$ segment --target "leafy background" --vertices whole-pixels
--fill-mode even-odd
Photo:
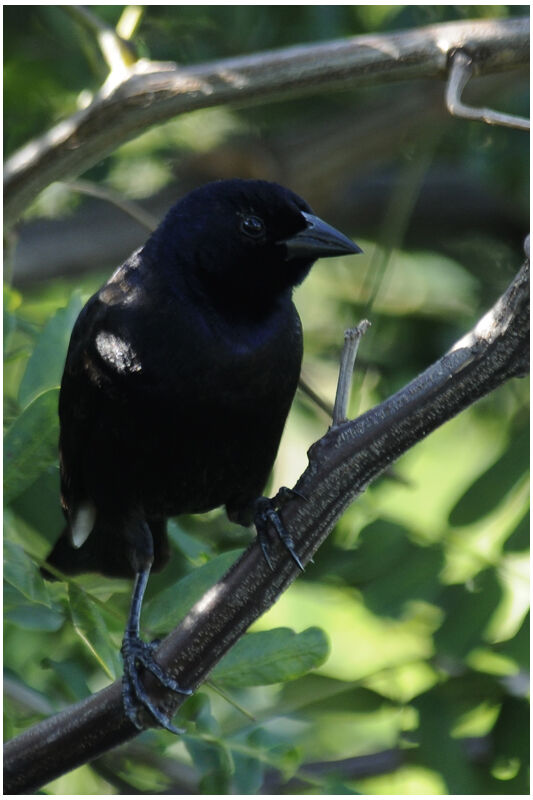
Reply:
[[[187,731],[179,740],[164,731],[146,731],[133,743],[50,784],[44,791],[59,794],[165,793],[516,794],[528,793],[528,402],[526,382],[514,380],[443,427],[402,458],[391,473],[374,484],[345,515],[310,567],[223,660],[206,686],[184,704],[176,722]],[[239,109],[221,108],[196,112],[152,129],[117,150],[83,176],[140,204],[157,217],[184,191],[209,179],[234,175],[280,180],[303,194],[316,210],[362,245],[365,256],[319,263],[295,296],[305,329],[305,378],[322,397],[332,402],[343,329],[366,315],[373,323],[361,347],[350,412],[356,414],[381,400],[428,365],[468,329],[505,287],[521,262],[528,203],[528,142],[523,133],[449,118],[442,109],[443,86],[419,80],[411,84],[353,89]],[[83,303],[147,233],[115,207],[58,183],[41,193],[12,238],[11,275],[4,289],[5,549],[5,737],[11,737],[47,715],[95,691],[120,674],[119,647],[131,590],[129,582],[89,576],[45,585],[36,568],[63,525],[58,500],[56,397],[71,326]],[[150,6],[144,7],[133,41],[140,56],[186,64],[293,44],[415,27],[444,20],[525,15],[527,6]],[[94,37],[59,6],[5,6],[5,150],[8,154],[86,102],[107,75]],[[167,632],[234,559],[251,536],[216,512],[171,521],[172,560],[166,571],[150,580],[143,621],[146,636]],[[296,396],[270,486],[292,485],[306,464],[306,449],[328,426],[327,416],[302,394]],[[515,73],[476,81],[471,100],[514,113],[528,113],[528,74]],[[91,6],[93,12],[114,26],[129,7]]]

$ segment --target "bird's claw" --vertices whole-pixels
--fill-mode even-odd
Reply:
[[[282,486],[273,500],[263,496],[257,499],[255,506],[255,524],[259,543],[264,557],[270,569],[275,571],[269,554],[270,538],[270,524],[272,525],[282,543],[299,569],[304,570],[303,564],[295,550],[292,538],[288,533],[279,515],[280,505],[285,501],[295,496],[306,499],[302,494],[295,490]]]
[[[175,679],[168,675],[154,659],[153,654],[159,644],[158,640],[148,643],[143,641],[138,635],[126,632],[121,649],[124,666],[124,672],[122,680],[122,694],[125,713],[130,720],[139,730],[143,730],[145,726],[140,722],[139,713],[143,706],[160,726],[179,736],[184,731],[175,727],[170,721],[168,717],[155,706],[150,699],[142,682],[139,671],[139,666],[143,667],[153,674],[158,681],[166,688],[177,693],[190,695],[192,690],[182,688]]]

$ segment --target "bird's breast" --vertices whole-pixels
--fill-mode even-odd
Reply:
[[[253,322],[244,323],[240,321],[228,322],[219,328],[218,335],[209,340],[206,344],[207,349],[214,348],[205,354],[215,370],[223,373],[221,384],[230,388],[231,393],[238,392],[244,397],[263,396],[268,393],[275,396],[278,390],[284,395],[298,378],[302,360],[302,340],[301,325],[295,310],[294,314]]]

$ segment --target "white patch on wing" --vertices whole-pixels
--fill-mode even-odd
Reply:
[[[74,548],[79,549],[87,539],[91,532],[94,526],[96,515],[95,507],[91,503],[87,503],[81,505],[77,510],[73,519],[70,530],[72,544]]]
[[[141,371],[142,367],[140,360],[134,350],[128,342],[110,332],[100,331],[97,335],[95,341],[97,351],[104,361],[114,368],[117,372],[122,374]]]

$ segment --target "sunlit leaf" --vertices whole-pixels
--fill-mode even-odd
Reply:
[[[529,511],[527,511],[506,540],[504,544],[504,551],[509,552],[519,552],[528,550],[530,546],[530,516]]]
[[[495,645],[496,651],[512,659],[525,671],[529,671],[530,655],[530,613],[527,613],[519,629],[512,638]]]
[[[530,710],[527,698],[507,697],[504,701],[497,721],[493,731],[494,748],[500,763],[505,759],[510,767],[514,761],[514,769],[515,773],[512,788],[505,794],[528,794],[530,790],[529,781],[529,739],[528,732],[530,728]],[[502,781],[503,786],[509,785],[510,781]]]

